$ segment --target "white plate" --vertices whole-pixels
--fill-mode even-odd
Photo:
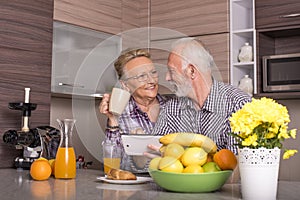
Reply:
[[[145,183],[153,180],[151,179],[153,178],[147,177],[137,177],[137,180],[114,180],[106,178],[106,176],[104,177],[97,177],[97,179],[103,181],[107,183],[116,184],[138,184]]]

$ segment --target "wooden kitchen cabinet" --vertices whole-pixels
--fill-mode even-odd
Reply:
[[[229,83],[229,33],[223,33],[219,34],[207,35],[199,36],[195,37],[204,43],[205,46],[209,51],[214,58],[216,64],[218,69],[217,71],[213,71],[218,79],[226,83]],[[166,70],[167,61],[171,46],[172,42],[176,41],[178,39],[171,39],[167,40],[152,41],[150,46],[154,48],[151,51],[151,57],[158,67],[160,71],[165,72],[163,69],[164,67]],[[165,75],[163,77],[159,77],[162,83],[167,85],[168,84],[164,81]]]
[[[10,146],[4,143],[2,139],[3,133],[8,130],[21,130],[22,122],[22,114],[20,110],[11,110],[7,107],[9,102],[24,102],[24,88],[31,88],[30,95],[30,103],[37,103],[37,109],[32,112],[29,121],[31,129],[38,126],[49,125],[50,121],[51,66],[52,46],[52,30],[53,0],[46,1],[26,0],[23,1],[1,1],[0,6],[0,100],[0,158],[1,156],[0,168],[9,167],[13,167],[13,162],[16,156],[22,156],[23,151],[16,150],[15,146]]]
[[[77,0],[54,0],[54,12],[53,16],[54,20],[61,21],[72,24],[78,25],[84,27],[109,33],[116,34],[120,33],[122,25],[121,22],[121,0],[102,0],[98,1],[92,0],[87,1]]]
[[[256,14],[256,29],[257,29],[286,26],[295,25],[300,25],[300,1],[298,0],[275,1],[273,0],[256,0],[256,6],[255,4]]]
[[[117,79],[113,64],[114,60],[119,56],[121,49],[121,40],[119,36],[110,34],[60,22],[54,21],[53,38],[52,69],[51,93],[59,94],[75,95],[86,96],[94,96],[109,92],[116,83]]]
[[[300,51],[299,45],[300,39],[300,1],[298,0],[277,1],[267,0],[255,0],[255,12],[256,30],[257,62],[257,97],[264,96],[270,97],[276,99],[286,99],[299,98],[300,92],[271,92],[271,93],[263,91],[262,83],[263,79],[261,75],[262,69],[262,56],[279,55],[297,53]]]
[[[230,52],[229,47],[229,33],[223,33],[221,34],[207,35],[196,37],[203,42],[208,49],[212,55],[219,71],[216,75],[220,75],[221,80],[225,83],[229,83],[230,82],[229,69],[229,56]]]
[[[193,0],[186,1],[178,0],[151,0],[151,17],[150,21],[152,27],[158,27],[170,29],[180,32],[188,36],[195,36],[207,34],[211,34],[229,32],[229,11],[228,0],[203,0],[205,1]]]

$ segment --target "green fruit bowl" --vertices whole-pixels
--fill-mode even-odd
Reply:
[[[221,188],[232,174],[232,170],[227,170],[215,172],[209,172],[196,174],[188,173],[181,173],[165,172],[158,170],[154,170],[150,169],[149,172],[151,176],[155,182],[157,184],[161,187],[167,190],[175,192],[197,193],[212,192],[217,190]]]

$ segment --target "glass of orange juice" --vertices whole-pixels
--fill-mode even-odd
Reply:
[[[110,138],[106,138],[105,141],[104,140],[102,144],[103,148],[103,158],[104,170],[105,174],[112,168],[116,169],[120,169],[121,157],[121,146],[117,144],[116,138],[112,137]]]

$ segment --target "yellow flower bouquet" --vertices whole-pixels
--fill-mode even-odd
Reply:
[[[257,149],[261,147],[265,148],[270,149],[277,147],[281,149],[283,148],[282,142],[286,139],[292,138],[295,139],[296,137],[296,129],[288,130],[288,124],[290,120],[288,112],[285,106],[279,104],[272,99],[264,97],[260,99],[252,99],[252,102],[246,103],[243,108],[234,113],[230,119],[230,124],[233,132],[229,133],[236,138],[239,148],[248,147],[248,148]],[[283,159],[287,159],[292,156],[298,152],[297,150],[292,150],[284,149]]]

